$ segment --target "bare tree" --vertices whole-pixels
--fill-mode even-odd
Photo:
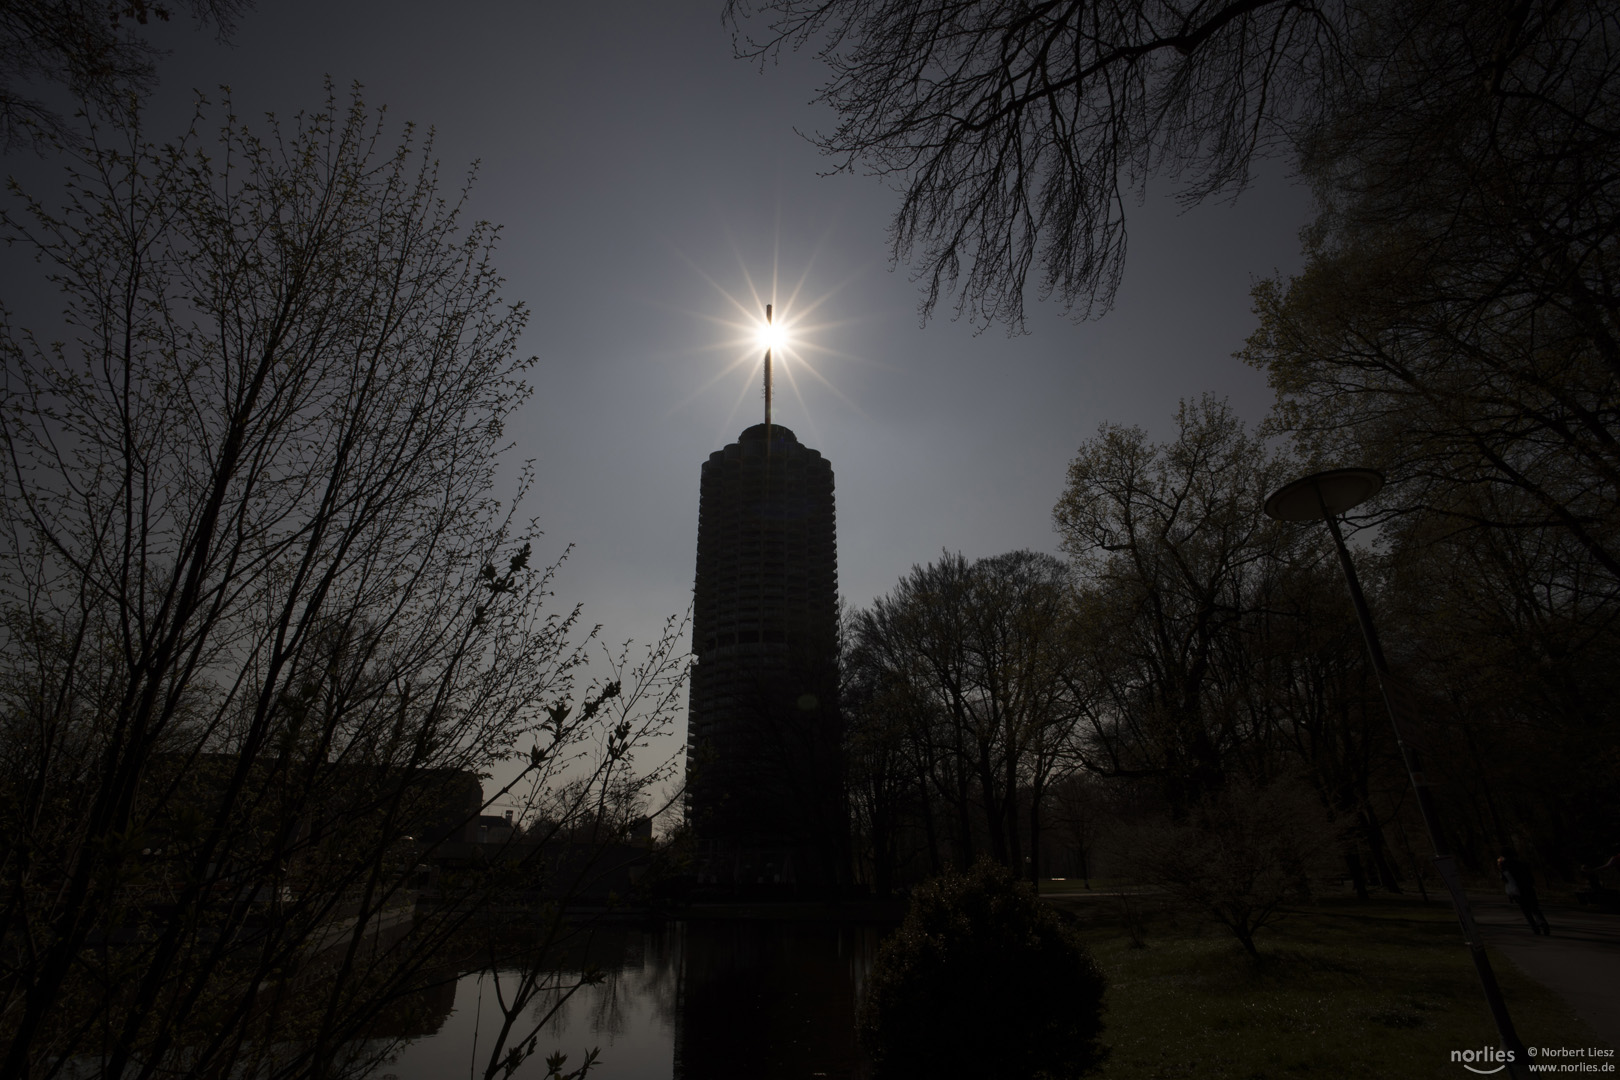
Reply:
[[[2,218],[7,240],[35,253],[63,292],[63,321],[42,338],[5,319],[0,540],[0,757],[8,774],[0,807],[0,1028],[6,1035],[5,1076],[48,1077],[93,1058],[104,1077],[190,1075],[326,1076],[363,1067],[350,1042],[376,1012],[412,987],[424,963],[485,889],[508,885],[504,869],[465,876],[438,915],[383,943],[371,932],[393,911],[408,910],[419,866],[495,798],[538,800],[565,778],[584,776],[576,805],[586,808],[624,777],[631,752],[669,718],[678,626],[639,667],[622,660],[572,708],[588,638],[575,612],[547,613],[554,571],[531,566],[535,532],[495,495],[505,420],[528,393],[515,347],[526,313],[503,300],[491,258],[496,231],[441,195],[430,147],[391,149],[357,97],[345,110],[329,92],[326,108],[259,136],[229,113],[214,145],[195,135],[155,147],[135,127],[92,128],[77,150],[59,208],[34,199]],[[479,805],[479,782],[499,769],[511,780]]]
[[[1022,328],[1027,279],[1081,317],[1107,310],[1124,267],[1126,202],[1157,175],[1177,181],[1184,202],[1242,190],[1255,159],[1274,153],[1315,168],[1326,145],[1355,128],[1390,154],[1386,171],[1316,170],[1328,185],[1379,190],[1385,206],[1405,215],[1423,211],[1405,204],[1411,185],[1437,170],[1467,172],[1491,161],[1499,135],[1530,135],[1542,154],[1519,159],[1496,190],[1512,200],[1534,190],[1549,168],[1583,160],[1597,167],[1571,170],[1600,185],[1611,175],[1591,153],[1612,140],[1613,7],[1593,0],[1473,3],[1340,0],[1322,5],[1288,0],[969,0],[731,0],[726,9],[738,55],[764,63],[785,48],[813,48],[832,73],[817,98],[837,111],[839,124],[814,140],[841,171],[863,168],[893,181],[902,195],[889,236],[893,257],[911,263],[924,288],[925,319],[944,291],[957,290],[956,314]],[[1545,106],[1544,124],[1495,126],[1492,115],[1522,114]],[[1556,274],[1580,261],[1578,243],[1545,268]],[[1418,119],[1401,130],[1382,123],[1391,114]],[[1561,219],[1524,217],[1526,229]],[[1459,118],[1486,120],[1464,133]]]
[[[1286,904],[1309,901],[1315,862],[1333,845],[1337,825],[1313,795],[1298,784],[1278,779],[1264,786],[1239,781],[1200,800],[1185,820],[1147,823],[1130,834],[1131,857],[1140,879],[1164,889],[1174,900],[1226,928],[1253,959],[1261,959],[1254,939],[1257,931],[1281,918]]]
[[[947,810],[947,821],[940,824],[954,839],[955,857],[963,866],[974,863],[976,846],[973,816],[973,748],[975,740],[964,698],[968,692],[965,648],[969,564],[959,555],[944,554],[936,563],[914,569],[888,596],[878,598],[869,609],[855,614],[853,641],[875,675],[908,705],[899,716],[908,723],[912,755],[925,790],[922,796],[931,841],[934,822],[930,809],[936,796]]]
[[[1247,774],[1264,777],[1291,766],[1316,790],[1323,803],[1347,825],[1341,835],[1346,868],[1359,898],[1368,897],[1367,855],[1383,889],[1399,892],[1384,833],[1384,823],[1393,813],[1392,804],[1406,792],[1387,719],[1347,600],[1337,558],[1321,544],[1323,530],[1310,530],[1313,540],[1286,551],[1289,560],[1271,565],[1257,581],[1239,634],[1226,644],[1226,670],[1241,682],[1241,697],[1252,714]],[[1389,577],[1382,564],[1363,558],[1365,583],[1382,611],[1388,611]]]
[[[1053,787],[1054,811],[1052,823],[1061,836],[1066,839],[1078,863],[1079,873],[1087,890],[1091,890],[1092,860],[1098,840],[1102,837],[1107,816],[1106,793],[1097,779],[1081,769],[1065,774]]]
[[[1568,533],[1612,582],[1620,578],[1615,392],[1620,376],[1620,288],[1615,283],[1620,237],[1620,17],[1609,6],[1525,4],[1505,32],[1463,17],[1435,27],[1418,20],[1384,80],[1358,95],[1355,108],[1314,134],[1304,162],[1323,209],[1308,237],[1306,270],[1290,282],[1267,282],[1255,291],[1261,322],[1246,355],[1278,389],[1282,418],[1312,454],[1359,459],[1385,469],[1400,491],[1386,506],[1445,515],[1454,527],[1556,528]],[[1439,101],[1415,108],[1410,90],[1432,85]],[[1470,94],[1487,81],[1494,94]]]
[[[1291,775],[1313,788],[1325,810],[1351,826],[1340,834],[1347,868],[1360,896],[1367,896],[1365,853],[1386,888],[1397,888],[1381,825],[1393,813],[1384,783],[1400,774],[1336,563],[1321,531],[1280,528],[1260,514],[1260,500],[1299,468],[1290,456],[1250,434],[1225,405],[1209,398],[1181,407],[1176,440],[1155,446],[1138,430],[1109,427],[1081,447],[1055,516],[1080,570],[1079,615],[1071,624],[1075,695],[1088,711],[1087,767],[1092,774],[1154,784],[1171,818],[1181,821],[1233,783],[1265,786],[1281,775]],[[1387,574],[1376,564],[1364,567],[1374,602],[1384,601]]]
[[[869,882],[879,897],[891,895],[901,860],[902,819],[911,811],[925,810],[926,791],[911,758],[908,733],[921,725],[908,714],[919,704],[866,647],[853,642],[845,651],[840,667],[842,686],[839,698],[844,709],[847,775],[851,815],[854,823],[854,853],[857,875],[869,874]],[[929,845],[937,863],[937,843]]]
[[[1076,698],[1087,705],[1093,770],[1114,775],[1156,777],[1173,807],[1186,807],[1220,785],[1248,731],[1238,690],[1252,675],[1223,668],[1222,651],[1253,603],[1253,588],[1285,538],[1259,511],[1259,499],[1283,477],[1287,466],[1250,435],[1225,403],[1207,397],[1195,404],[1184,403],[1177,414],[1178,435],[1171,443],[1152,445],[1140,429],[1108,425],[1081,447],[1054,513],[1065,548],[1076,559],[1080,580],[1079,613],[1073,623],[1075,660],[1068,671],[1087,685],[1075,687]]]
[[[151,23],[169,23],[174,11],[149,0],[12,0],[0,6],[0,146],[41,145],[52,137],[61,138],[70,133],[58,111],[46,100],[51,87],[68,91],[70,98],[92,102],[102,109],[129,107],[131,100],[144,94],[154,84],[157,51],[141,33]],[[232,33],[236,17],[251,6],[251,0],[190,0],[185,6],[200,27],[213,27],[223,39]]]
[[[1041,297],[1055,296],[1082,318],[1108,309],[1124,269],[1126,202],[1160,172],[1181,180],[1185,201],[1243,188],[1255,157],[1286,145],[1291,132],[1321,116],[1353,66],[1353,44],[1365,36],[1369,5],[1300,3],[1295,0],[1115,0],[1106,3],[912,0],[730,0],[726,10],[739,55],[765,62],[785,47],[813,46],[832,72],[818,98],[838,111],[840,124],[815,140],[841,171],[862,167],[895,181],[902,194],[889,236],[896,261],[912,259],[923,285],[925,319],[944,292],[959,288],[955,311],[979,326],[1000,321],[1016,331],[1023,323],[1026,281],[1033,267]],[[764,29],[748,34],[742,24],[758,13]]]
[[[1400,16],[1400,46],[1303,145],[1302,168],[1318,194],[1320,214],[1306,236],[1307,266],[1294,278],[1263,283],[1255,292],[1259,323],[1245,356],[1266,373],[1278,396],[1277,420],[1311,461],[1378,467],[1389,481],[1374,507],[1395,583],[1384,609],[1402,634],[1407,690],[1435,720],[1436,762],[1458,762],[1447,817],[1480,838],[1529,827],[1568,872],[1578,848],[1612,832],[1613,785],[1582,764],[1613,728],[1612,635],[1620,614],[1620,79],[1620,11],[1593,3],[1525,3],[1512,5],[1414,5]]]
[[[1063,676],[1062,627],[1068,616],[1066,567],[1052,556],[1022,550],[970,563],[948,552],[937,563],[915,568],[894,591],[854,618],[855,652],[865,676],[883,691],[863,707],[885,709],[889,722],[903,724],[912,759],[925,781],[924,801],[936,797],[949,807],[960,859],[970,860],[981,834],[996,861],[1024,873],[1024,840],[1029,841],[1029,873],[1039,873],[1038,845],[1048,784],[1063,761],[1076,716]],[[1018,821],[1021,807],[1028,810],[1026,834]],[[982,815],[982,831],[973,821]]]
[[[999,716],[1004,752],[1004,784],[1008,800],[1006,825],[1010,864],[1034,883],[1041,874],[1040,844],[1044,822],[1043,814],[1051,782],[1074,764],[1079,711],[1067,676],[1072,660],[1064,630],[1072,617],[1069,569],[1056,557],[1025,550],[982,559],[975,566],[980,582],[974,598],[975,636],[983,671],[982,693]],[[1028,853],[1023,855],[1017,816],[1021,805],[1027,816]]]

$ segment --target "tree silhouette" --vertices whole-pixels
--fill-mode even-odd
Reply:
[[[0,144],[9,149],[21,145],[36,145],[71,134],[60,115],[38,94],[53,84],[104,110],[127,108],[150,88],[155,80],[154,61],[159,52],[140,33],[149,24],[171,21],[171,8],[145,0],[23,0],[0,6]],[[190,0],[184,5],[200,27],[213,26],[223,39],[233,33],[235,17],[252,6],[252,0]]]
[[[59,209],[36,199],[3,219],[6,238],[33,250],[63,290],[65,331],[53,341],[6,323],[0,476],[0,758],[8,778],[0,804],[0,1027],[6,1034],[5,1076],[51,1075],[75,1053],[96,1052],[108,1078],[169,1068],[192,1075],[328,1076],[359,1066],[348,1043],[381,1008],[413,987],[425,960],[489,889],[510,889],[521,868],[477,864],[443,886],[445,909],[384,949],[370,945],[377,923],[410,905],[421,867],[479,812],[479,780],[501,765],[513,779],[490,797],[537,806],[565,770],[580,781],[571,811],[585,817],[626,777],[631,751],[668,718],[680,685],[675,625],[639,667],[621,656],[600,684],[574,685],[587,640],[576,611],[547,612],[556,567],[533,566],[533,540],[495,493],[505,420],[528,393],[515,343],[526,313],[502,300],[490,224],[464,222],[461,200],[442,198],[430,147],[385,149],[380,127],[357,98],[344,110],[328,91],[327,107],[260,137],[229,114],[213,146],[195,136],[158,147],[127,126],[93,127],[75,152]]]
[[[1536,137],[1542,156],[1521,158],[1496,190],[1514,199],[1546,164],[1586,161],[1595,167],[1571,169],[1593,185],[1613,186],[1593,149],[1613,146],[1615,12],[1597,0],[1481,3],[1300,3],[1295,0],[1110,0],[1102,3],[915,0],[730,0],[726,10],[738,55],[764,63],[784,49],[812,48],[831,72],[818,97],[838,114],[837,127],[814,138],[840,171],[861,169],[891,179],[902,195],[889,232],[893,258],[910,262],[923,285],[925,319],[943,293],[956,292],[955,312],[977,325],[1023,326],[1027,283],[1082,318],[1107,311],[1124,270],[1126,204],[1158,176],[1175,182],[1184,203],[1242,190],[1258,158],[1278,154],[1306,166],[1319,159],[1324,142],[1358,126],[1391,156],[1392,170],[1374,176],[1352,168],[1317,171],[1320,193],[1379,186],[1392,212],[1422,212],[1403,204],[1410,184],[1436,170],[1464,173],[1490,160],[1498,133]],[[1545,106],[1545,126],[1496,126],[1491,117],[1519,112]],[[1463,116],[1486,121],[1460,139],[1432,139]],[[1396,131],[1381,122],[1392,114],[1418,120]],[[1546,267],[1567,266],[1571,250]]]

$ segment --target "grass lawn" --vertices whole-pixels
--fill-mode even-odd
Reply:
[[[1464,1078],[1475,1075],[1451,1060],[1451,1051],[1498,1044],[1473,968],[1448,905],[1411,900],[1329,901],[1288,914],[1274,929],[1262,930],[1256,940],[1265,960],[1257,967],[1229,935],[1139,897],[1145,948],[1132,947],[1117,898],[1076,897],[1065,890],[1049,898],[1079,916],[1094,956],[1109,978],[1105,1038],[1113,1053],[1099,1075],[1112,1080],[1191,1077],[1199,1080],[1313,1077]],[[1603,1046],[1555,994],[1521,975],[1511,962],[1492,954],[1492,964],[1521,1038],[1535,1046]]]

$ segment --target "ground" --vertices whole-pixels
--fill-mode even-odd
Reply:
[[[1556,992],[1606,1045],[1620,1049],[1620,915],[1597,912],[1574,904],[1549,901],[1543,908],[1554,933],[1548,937],[1533,936],[1519,912],[1505,900],[1493,897],[1474,900],[1473,911],[1492,950],[1505,957],[1522,972]]]
[[[1230,935],[1170,910],[1149,894],[1128,898],[1066,889],[1062,882],[1047,895],[1080,919],[1097,960],[1110,978],[1105,1042],[1114,1048],[1101,1076],[1108,1080],[1196,1077],[1200,1080],[1262,1080],[1295,1077],[1464,1077],[1474,1075],[1452,1059],[1452,1052],[1497,1046],[1498,1039],[1450,907],[1438,899],[1331,899],[1292,912],[1256,938],[1264,960],[1253,964]],[[1488,898],[1476,905],[1486,927],[1492,962],[1516,1026],[1525,1043],[1540,1048],[1597,1049],[1609,1046],[1592,1025],[1602,1025],[1602,994],[1620,973],[1620,927],[1615,916],[1583,916],[1579,921],[1573,911],[1549,907],[1554,938],[1535,938]],[[1515,961],[1528,956],[1527,970],[1566,989],[1591,989],[1579,1016],[1572,1001],[1527,975]],[[1136,918],[1145,947],[1134,947],[1126,923]],[[1566,987],[1558,981],[1570,972],[1584,973]],[[1601,1067],[1617,1058],[1584,1058]]]

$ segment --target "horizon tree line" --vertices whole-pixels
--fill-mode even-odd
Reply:
[[[1348,879],[1358,895],[1424,887],[1425,842],[1326,530],[1269,521],[1259,507],[1266,494],[1309,467],[1276,439],[1250,433],[1225,403],[1208,396],[1180,407],[1175,438],[1152,444],[1141,429],[1107,424],[1075,456],[1054,519],[1070,561],[1026,550],[972,561],[947,551],[845,622],[844,675],[849,794],[861,880],[881,894],[986,856],[1033,880],[1046,875],[1049,852],[1072,874],[1112,846],[1114,875],[1153,872],[1128,856],[1143,824],[1196,822],[1234,790],[1310,792],[1285,804],[1318,819],[1316,873]],[[1432,535],[1385,526],[1357,552],[1420,750],[1465,866],[1487,872],[1502,849],[1516,847],[1550,873],[1570,881],[1613,840],[1613,773],[1600,767],[1613,717],[1613,622],[1596,616],[1604,591],[1583,592],[1568,614],[1586,613],[1579,638],[1563,620],[1532,621],[1518,594],[1550,576],[1569,550],[1541,536],[1530,550],[1545,557],[1504,563],[1499,548],[1526,536],[1479,529]],[[1373,503],[1362,523],[1384,519],[1387,504]],[[1538,653],[1558,663],[1523,664]]]

